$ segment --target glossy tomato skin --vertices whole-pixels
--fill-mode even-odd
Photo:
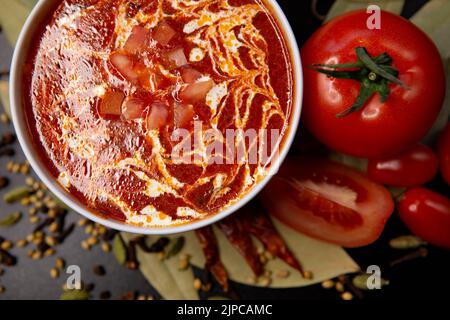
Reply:
[[[438,171],[438,158],[432,149],[422,144],[418,144],[405,152],[396,156],[380,159],[375,159],[369,160],[367,172],[369,178],[379,183],[396,187],[408,187],[419,186],[432,180]]]
[[[398,208],[401,219],[412,232],[424,240],[432,244],[448,249],[450,249],[450,199],[433,191],[423,188],[414,188],[407,191],[403,196],[399,203]]]
[[[301,50],[304,76],[304,98],[302,119],[307,127],[319,140],[332,149],[355,156],[371,158],[389,156],[407,149],[420,140],[431,127],[441,108],[445,92],[445,81],[443,67],[440,56],[434,44],[422,31],[405,19],[384,11],[381,12],[381,30],[369,30],[365,24],[369,15],[364,11],[353,11],[330,21],[315,32]],[[353,62],[357,60],[354,48],[360,46],[364,46],[373,57],[386,51],[393,59],[393,67],[399,71],[399,79],[411,88],[407,90],[395,84],[390,85],[391,93],[385,103],[381,103],[379,94],[374,94],[360,110],[339,119],[335,115],[345,110],[353,104],[359,92],[359,82],[352,80],[331,78],[308,67],[317,63],[331,64]]]
[[[378,238],[394,208],[394,203],[388,190],[381,185],[371,181],[362,173],[356,170],[334,162],[319,158],[289,157],[284,163],[277,174],[271,180],[261,193],[260,199],[270,214],[285,224],[298,231],[315,238],[347,247],[357,247],[369,244]]]
[[[440,170],[443,177],[449,186],[450,184],[450,124],[449,122],[441,134],[438,144],[438,150]]]

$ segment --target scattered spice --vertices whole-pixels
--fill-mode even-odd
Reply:
[[[40,221],[40,217],[36,216],[33,216],[29,218],[29,222],[32,224],[38,224]]]
[[[0,149],[0,156],[10,156],[8,157],[14,156],[15,152],[14,149],[10,148],[2,148],[4,149]],[[16,173],[20,170],[12,170],[16,172],[14,173]]]
[[[330,289],[335,287],[335,283],[334,281],[330,279],[331,280],[326,280],[321,283],[322,288],[326,289]]]
[[[101,265],[96,265],[93,269],[94,274],[98,275],[99,276],[103,276],[107,273],[106,272],[105,268]]]
[[[264,287],[268,287],[271,283],[272,281],[270,277],[266,276],[263,276],[259,278],[258,281],[259,284]]]
[[[0,264],[3,264],[7,266],[12,266],[16,264],[17,262],[17,260],[15,256],[11,255],[8,251],[3,249],[4,248],[0,248]]]
[[[100,299],[105,300],[109,299],[111,298],[111,294],[110,291],[102,291],[100,294]]]
[[[54,255],[56,252],[56,250],[52,248],[49,248],[45,250],[44,254],[46,257]]]
[[[422,247],[417,250],[411,253],[404,255],[404,256],[394,260],[389,263],[389,267],[390,265],[392,267],[405,262],[414,260],[420,258],[424,258],[428,255],[428,251],[426,248]]]
[[[12,242],[8,240],[4,240],[0,245],[0,248],[7,251],[13,248],[13,244]]]
[[[3,133],[0,138],[0,147],[3,147],[12,144],[15,140],[15,136],[14,134],[10,132],[5,132],[7,133]]]
[[[194,284],[194,288],[197,290],[200,290],[202,286],[202,283],[200,279],[199,278],[195,278],[194,281],[193,286]]]
[[[20,221],[22,217],[22,213],[20,212],[14,212],[1,219],[0,220],[0,227],[9,227],[14,225]]]
[[[181,271],[187,270],[189,268],[190,264],[190,256],[186,254],[187,255],[184,255],[180,256],[179,267],[177,268]]]
[[[50,274],[51,278],[55,279],[59,277],[59,270],[57,268],[53,268],[50,270]]]
[[[105,252],[110,252],[111,250],[111,245],[107,242],[102,242],[101,247],[102,251]]]
[[[344,285],[347,289],[351,291],[352,296],[351,298],[352,300],[354,295],[355,296],[359,299],[363,299],[364,297],[364,295],[362,291],[357,287],[356,287],[350,279],[348,275],[341,275],[340,277],[339,275],[338,281]],[[341,297],[343,296],[342,294]]]
[[[2,113],[1,115],[0,113],[0,122],[2,122],[3,124],[7,124],[11,121],[10,120],[7,114],[6,113]]]
[[[20,248],[25,248],[23,247],[27,246],[28,242],[26,239],[20,239],[22,240],[18,240],[16,243],[16,246]]]
[[[0,190],[7,187],[9,184],[9,179],[5,177],[1,176],[0,179]]]
[[[64,269],[66,264],[64,259],[60,258],[56,258],[55,263],[56,268],[57,268],[61,270],[63,270]]]
[[[94,283],[89,283],[85,285],[83,284],[82,283],[82,288],[84,288],[84,290],[88,292],[92,292],[93,291],[95,287]]]
[[[285,278],[289,277],[290,273],[289,270],[279,270],[276,274],[277,277],[280,278],[284,279]]]
[[[336,291],[340,292],[344,292],[345,290],[344,284],[340,282],[336,282],[335,285],[335,287]]]
[[[341,295],[342,300],[349,301],[349,300],[353,300],[353,294],[350,292],[343,292]]]

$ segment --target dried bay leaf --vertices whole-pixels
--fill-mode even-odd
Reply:
[[[417,25],[422,30],[434,41],[444,59],[450,58],[450,39],[449,35],[450,25],[450,2],[447,0],[431,0],[424,5],[416,14],[411,17],[410,21]]]
[[[273,277],[273,281],[269,287],[274,288],[282,288],[299,287],[314,284],[340,275],[359,271],[359,267],[341,247],[307,237],[285,226],[274,219],[274,224],[294,254],[302,263],[306,269],[313,272],[314,278],[310,280],[303,279],[299,273],[280,260],[276,259],[269,261],[266,268],[275,274],[281,270],[288,270],[290,275],[285,278]],[[141,270],[153,286],[166,298],[177,296],[181,293],[188,299],[198,299],[198,294],[193,286],[194,277],[192,272],[183,272],[178,270],[178,259],[169,259],[160,261],[155,254],[146,254],[138,249],[138,256]],[[260,286],[252,281],[254,277],[252,271],[244,259],[229,242],[220,230],[215,227],[221,258],[229,274],[230,279],[243,284]],[[205,259],[201,248],[194,232],[183,233],[185,244],[179,254],[188,254],[192,264],[200,268],[204,267]],[[161,282],[166,282],[162,286]]]
[[[435,141],[440,131],[444,128],[450,117],[450,38],[449,34],[450,26],[450,1],[444,0],[431,0],[422,7],[410,20],[420,28],[433,40],[439,51],[443,60],[446,76],[446,97],[440,113],[432,128],[423,141],[426,143],[431,143]]]
[[[168,259],[178,254],[182,250],[185,243],[185,238],[182,236],[171,239],[172,240],[170,246],[168,250],[165,258]]]
[[[178,287],[184,295],[185,299],[190,300],[195,300],[199,299],[199,295],[197,290],[195,289],[193,284],[195,279],[194,275],[191,268],[184,270],[180,270],[180,257],[186,253],[183,253],[184,245],[183,248],[180,252],[175,258],[162,260],[168,270],[172,276],[177,282]],[[186,241],[185,234],[182,235],[185,240],[186,245]]]
[[[34,7],[38,1],[39,0],[19,0],[19,2],[23,3],[25,5],[30,8],[30,9]]]
[[[27,5],[23,2],[15,0],[1,0],[0,21],[0,25],[5,33],[9,42],[13,45],[16,43],[17,39],[22,27],[32,8],[29,3]]]
[[[160,294],[163,298],[171,300],[179,300],[186,299],[182,291],[178,285],[179,279],[175,279],[172,275],[164,261],[160,260],[157,253],[145,253],[138,247],[136,251],[138,261],[140,264],[140,269],[144,276],[150,283]],[[121,233],[125,242],[128,242],[137,235]],[[158,237],[154,237],[155,241]]]
[[[295,231],[275,219],[272,219],[275,226],[282,236],[288,246],[303,265],[305,270],[312,271],[314,278],[310,280],[302,278],[298,271],[290,267],[278,258],[269,261],[266,265],[266,269],[273,271],[274,274],[281,270],[288,270],[291,274],[285,278],[273,277],[272,282],[269,287],[274,288],[285,288],[306,286],[347,273],[355,272],[359,271],[359,267],[341,247],[310,238]],[[230,279],[243,284],[260,286],[255,284],[250,280],[254,278],[253,273],[243,258],[229,242],[220,230],[216,229],[215,231],[220,249],[221,258],[229,274]],[[181,251],[191,255],[191,261],[193,265],[203,268],[205,261],[203,253],[194,233],[190,232],[185,234],[186,240],[185,250]]]
[[[120,234],[118,234],[120,233],[116,234],[113,240],[112,251],[117,261],[122,265],[126,264],[127,256],[127,250],[124,242]]]
[[[359,9],[366,9],[369,4],[378,5],[382,9],[393,13],[400,14],[402,9],[404,5],[404,0],[337,0],[333,5],[327,15],[326,22],[346,12]]]

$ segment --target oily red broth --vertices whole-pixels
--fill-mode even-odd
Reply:
[[[267,148],[283,143],[291,116],[294,86],[290,54],[276,21],[264,3],[258,0],[217,0],[191,1],[155,0],[64,0],[56,7],[54,13],[39,31],[24,70],[26,109],[30,131],[39,154],[59,183],[97,214],[132,224],[155,227],[187,223],[215,214],[243,197],[265,176],[271,164],[261,161],[260,150],[252,163],[250,154],[259,140],[246,137],[232,139],[232,147],[243,146],[243,162],[225,153],[207,152],[210,146],[222,146],[225,151],[230,147],[222,139],[207,134],[208,130],[225,135],[230,130],[248,132],[275,128],[281,134],[262,143]],[[174,157],[183,140],[174,136],[180,129],[192,147],[181,159]]]

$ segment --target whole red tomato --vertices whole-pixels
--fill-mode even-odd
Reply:
[[[414,188],[407,191],[403,196],[399,203],[398,208],[401,219],[412,232],[421,238],[432,244],[450,249],[450,199],[433,191],[423,188]]]
[[[438,170],[438,158],[432,149],[422,144],[418,144],[403,153],[390,157],[378,159],[371,159],[368,163],[367,174],[372,180],[380,183],[396,187],[406,187],[419,186],[428,182],[434,178]]]
[[[304,69],[304,98],[302,119],[309,130],[322,142],[331,148],[351,155],[370,158],[388,156],[402,151],[416,143],[427,133],[437,116],[442,104],[445,92],[443,67],[440,56],[433,42],[417,27],[402,17],[383,11],[381,13],[381,29],[370,30],[365,24],[369,15],[364,11],[354,11],[336,18],[319,28],[306,43],[301,51]],[[382,94],[376,92],[369,97],[359,110],[341,117],[336,117],[354,104],[361,88],[361,82],[350,79],[331,77],[310,68],[316,64],[339,64],[356,62],[358,59],[355,48],[363,48],[372,59],[386,53],[391,57],[383,67],[399,79],[398,83],[390,81],[384,91],[385,102],[381,102]],[[362,73],[361,81],[367,86],[374,82],[380,83],[386,80],[378,74],[371,72]],[[355,71],[353,68],[340,70]]]
[[[438,153],[439,157],[440,169],[442,175],[445,181],[450,185],[450,123],[448,123],[446,127],[443,131],[440,137],[438,145]]]

